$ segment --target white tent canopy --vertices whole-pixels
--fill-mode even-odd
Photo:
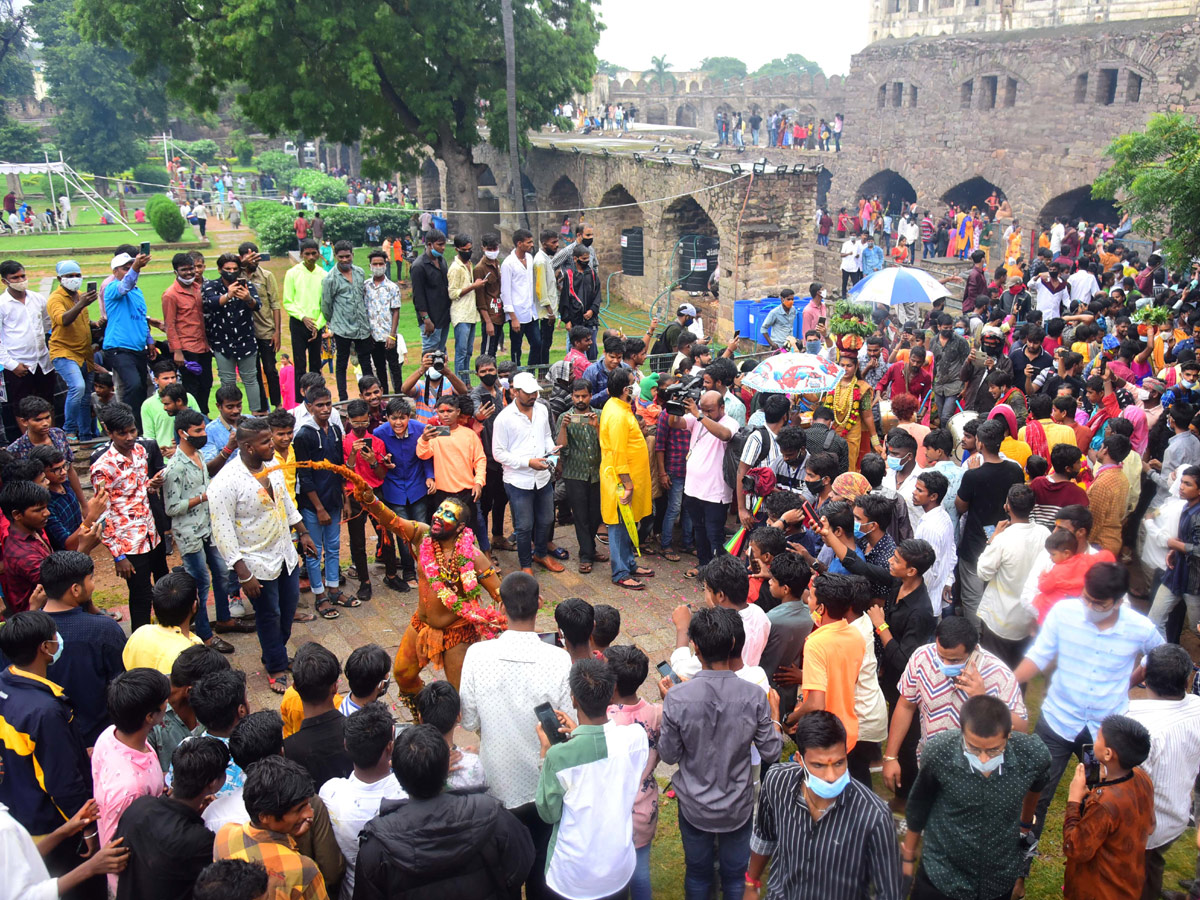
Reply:
[[[55,209],[58,206],[54,191],[54,176],[60,177],[67,192],[73,189],[102,211],[108,219],[121,225],[127,230],[136,235],[137,233],[110,203],[100,196],[70,165],[65,163],[60,152],[60,160],[56,162],[49,161],[48,155],[43,163],[16,163],[0,162],[0,175],[15,177],[22,175],[43,174],[48,176],[51,194],[50,200]],[[59,219],[55,216],[56,230],[60,230]]]

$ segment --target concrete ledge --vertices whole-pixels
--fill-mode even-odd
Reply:
[[[92,255],[111,255],[111,248],[105,247],[95,247],[81,248],[65,247],[63,248],[42,248],[16,251],[16,255],[27,258],[48,257],[65,258]],[[164,250],[176,251],[197,249],[202,250],[211,248],[212,244],[208,241],[192,241],[172,243],[152,243],[152,253]],[[135,239],[129,243],[139,243]],[[1,249],[4,242],[0,242]]]

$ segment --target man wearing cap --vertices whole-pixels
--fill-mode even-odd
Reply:
[[[27,290],[28,280],[24,267],[14,260],[6,260],[0,264],[0,276],[6,288],[0,297],[0,362],[3,366],[8,405],[15,411],[26,396],[36,395],[51,398],[55,392],[56,380],[45,336],[50,330],[46,298],[36,292]]]
[[[47,299],[46,306],[52,329],[49,344],[51,364],[67,385],[68,391],[64,412],[64,429],[68,435],[83,440],[95,437],[90,406],[93,373],[96,368],[93,358],[91,329],[87,307],[96,301],[98,295],[95,290],[82,292],[83,280],[80,264],[72,260],[64,260],[55,265],[58,284]]]
[[[497,414],[493,428],[492,450],[496,460],[503,466],[503,482],[511,507],[519,562],[523,571],[532,574],[532,562],[551,572],[563,572],[563,566],[548,552],[548,541],[554,518],[553,471],[557,463],[558,451],[551,432],[548,408],[537,401],[541,389],[532,373],[520,372],[512,379],[513,402]]]
[[[131,407],[140,432],[142,428],[140,413],[141,406],[147,396],[146,377],[147,352],[152,358],[156,353],[150,334],[145,297],[137,282],[140,272],[149,263],[150,255],[138,254],[136,258],[127,253],[119,253],[109,262],[114,277],[105,290],[104,299],[108,322],[103,341],[104,359],[107,367],[113,373],[120,400]]]
[[[679,335],[690,326],[698,314],[695,306],[690,303],[683,303],[677,309],[677,319],[666,327],[659,339],[663,348],[662,353],[672,353],[676,351]]]

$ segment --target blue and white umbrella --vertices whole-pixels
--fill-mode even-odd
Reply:
[[[950,296],[950,292],[931,274],[922,268],[902,266],[886,267],[861,280],[849,290],[849,297],[856,301],[866,303],[879,303],[892,306],[904,304],[928,304],[937,299]]]

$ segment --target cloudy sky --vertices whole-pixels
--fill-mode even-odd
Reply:
[[[795,0],[784,3],[756,3],[739,15],[738,7],[716,0],[691,0],[687,2],[648,2],[644,0],[602,0],[599,9],[607,30],[602,33],[597,56],[631,70],[649,69],[651,57],[665,55],[672,69],[686,70],[697,67],[702,58],[710,56],[733,56],[745,61],[750,72],[767,61],[795,51],[819,63],[827,74],[846,74],[851,56],[867,43],[868,0],[840,0],[836,3]]]

